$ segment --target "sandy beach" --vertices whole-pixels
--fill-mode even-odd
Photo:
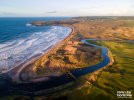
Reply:
[[[15,82],[21,82],[20,77],[20,73],[25,70],[30,69],[32,66],[33,68],[34,63],[39,59],[45,55],[47,55],[52,52],[59,48],[61,45],[68,41],[68,40],[71,36],[73,33],[73,28],[69,26],[65,26],[65,27],[69,27],[71,30],[70,34],[64,39],[56,44],[46,49],[43,54],[38,54],[34,56],[26,61],[25,61],[19,65],[15,67],[3,72],[2,74],[8,74],[10,78],[13,78],[11,79]],[[31,80],[34,82],[35,81],[47,80],[48,79],[46,75],[45,78],[43,77],[36,79]]]

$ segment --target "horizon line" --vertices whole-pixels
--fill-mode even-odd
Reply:
[[[111,15],[93,15],[89,16],[0,16],[0,18],[13,18],[17,17],[15,18],[20,17],[20,18],[23,17],[30,17],[28,18],[32,17],[30,18],[35,17],[40,17],[40,18],[44,17],[48,18],[46,17],[134,17],[134,15],[118,15],[120,16],[116,15],[117,16]]]

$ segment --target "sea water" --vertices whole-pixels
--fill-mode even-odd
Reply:
[[[66,18],[0,18],[0,72],[4,71],[17,66],[38,54],[43,54],[45,50],[59,42],[65,38],[70,34],[71,30],[70,28],[61,26],[32,26],[30,23],[34,21],[42,21],[57,20],[61,20]]]

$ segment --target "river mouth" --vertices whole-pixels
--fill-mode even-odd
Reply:
[[[21,64],[38,55],[40,55],[44,54],[45,51],[56,44],[57,43],[61,41],[67,37],[70,33],[72,31],[71,28],[62,26],[46,26],[49,27],[49,30],[45,31],[33,32],[30,36],[17,39],[18,40],[13,40],[8,42],[0,43],[0,72],[5,72]]]
[[[64,85],[69,83],[75,81],[75,79],[71,77],[68,76],[68,74],[64,74],[60,76],[53,76],[49,77],[49,80],[45,81],[38,82],[32,83],[34,82],[28,83],[12,84],[7,84],[9,83],[3,84],[3,87],[6,87],[6,88],[11,91],[5,91],[5,89],[3,88],[3,93],[2,91],[1,95],[5,94],[9,94],[10,92],[15,93],[17,92],[15,91],[19,91],[20,94],[25,95],[25,94],[28,95],[33,95],[31,96],[39,95],[38,92],[39,91],[45,90],[52,89],[56,87]],[[93,44],[88,43],[87,40],[83,40],[81,41],[89,45],[96,46],[97,48],[101,48],[102,52],[101,51],[101,55],[103,58],[102,62],[101,62],[98,64],[79,69],[75,69],[70,72],[76,79],[82,76],[95,71],[101,68],[106,66],[110,63],[110,59],[108,55],[108,49],[105,47],[100,46]],[[7,87],[8,85],[10,87]]]

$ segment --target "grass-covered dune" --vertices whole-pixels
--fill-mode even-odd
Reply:
[[[25,69],[21,74],[21,79],[23,79],[25,81],[34,79],[40,77],[51,75],[60,75],[68,72],[74,69],[79,68],[88,67],[86,66],[94,65],[102,61],[101,52],[101,50],[85,44],[81,42],[66,41],[68,42],[65,43],[56,50],[53,51],[46,55],[45,55],[41,58],[37,60],[32,68],[33,71],[29,71],[32,69]],[[29,73],[30,72],[32,73]]]

